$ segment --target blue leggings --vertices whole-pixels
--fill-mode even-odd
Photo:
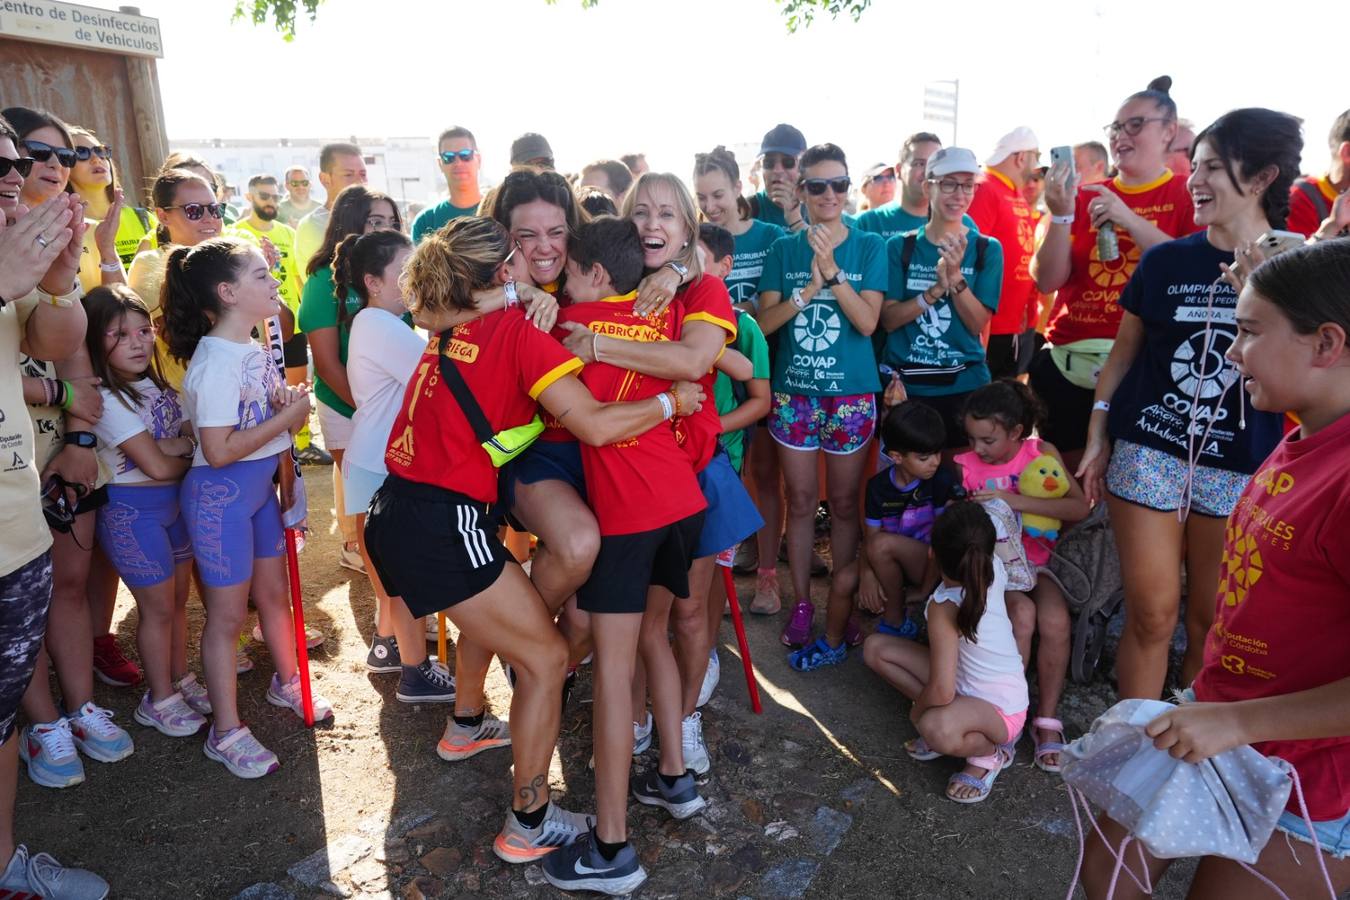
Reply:
[[[173,577],[176,565],[192,557],[185,523],[180,512],[178,484],[170,485],[108,485],[108,503],[97,511],[97,540],[127,587],[149,587]]]
[[[226,587],[248,581],[252,576],[254,559],[280,557],[284,551],[284,531],[273,477],[277,470],[277,457],[271,456],[261,459],[235,462],[220,468],[194,465],[182,481],[180,501],[192,549],[203,583],[209,587]]]

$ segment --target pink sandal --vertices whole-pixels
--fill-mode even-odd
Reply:
[[[1047,773],[1053,774],[1062,772],[1061,764],[1049,764],[1044,761],[1046,756],[1061,753],[1067,744],[1063,741],[1048,741],[1042,742],[1036,738],[1033,731],[1033,739],[1035,743],[1034,756],[1034,765]],[[1065,734],[1063,722],[1055,718],[1043,717],[1033,718],[1032,725],[1034,729],[1055,732],[1063,738]]]

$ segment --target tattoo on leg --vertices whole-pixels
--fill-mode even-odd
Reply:
[[[522,801],[521,809],[527,811],[534,809],[538,803],[541,789],[545,791],[544,799],[547,800],[546,785],[547,774],[540,774],[527,785],[519,789],[519,795]]]

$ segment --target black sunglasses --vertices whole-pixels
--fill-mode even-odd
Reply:
[[[764,155],[762,162],[762,168],[767,170],[777,168],[781,168],[785,170],[791,170],[797,168],[797,158],[788,154],[774,153],[768,153]]]
[[[32,158],[39,162],[48,162],[54,154],[60,166],[68,169],[73,167],[77,159],[77,152],[71,149],[54,147],[42,142],[26,140],[22,142]]]
[[[802,184],[811,196],[822,196],[828,188],[836,194],[846,194],[851,184],[851,178],[846,177],[831,179],[817,178],[803,179]]]
[[[181,209],[189,221],[197,221],[203,218],[204,214],[208,213],[216,219],[223,219],[224,211],[224,204],[214,203],[207,204],[189,203],[178,206],[165,207],[166,210]]]
[[[91,147],[80,146],[75,148],[76,157],[78,161],[84,162],[95,156],[101,159],[109,159],[111,155],[111,148],[105,145],[100,145]]]
[[[8,175],[11,170],[16,170],[20,176],[27,178],[31,170],[35,160],[27,156],[15,159],[0,157],[0,178]]]
[[[439,158],[443,164],[448,165],[454,162],[457,157],[459,161],[467,163],[473,159],[476,154],[475,150],[469,148],[465,148],[458,151],[444,151],[439,154]]]

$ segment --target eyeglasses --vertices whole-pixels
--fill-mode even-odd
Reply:
[[[1138,116],[1129,118],[1123,122],[1113,122],[1107,125],[1103,129],[1107,136],[1113,138],[1123,131],[1127,135],[1132,137],[1138,135],[1149,122],[1163,122],[1168,121],[1168,117],[1146,117]]]
[[[468,163],[476,156],[476,151],[470,148],[465,148],[458,151],[444,151],[439,154],[440,161],[446,165],[450,165],[457,159],[462,162]]]
[[[90,160],[92,156],[102,159],[109,159],[111,155],[111,148],[105,145],[99,145],[91,147],[82,146],[76,147],[74,151],[78,161],[83,162]]]
[[[45,163],[55,156],[60,166],[68,169],[73,167],[77,158],[76,150],[54,147],[42,142],[26,140],[22,142],[28,153],[34,160]]]
[[[224,205],[219,203],[202,204],[198,203],[190,203],[179,206],[163,207],[167,210],[181,209],[189,221],[200,221],[206,213],[217,219],[223,219],[224,213]]]
[[[397,217],[390,217],[379,215],[371,215],[366,218],[365,223],[368,228],[376,230],[396,229],[399,224]]]
[[[11,170],[15,170],[24,178],[28,177],[34,163],[34,159],[29,157],[23,157],[15,159],[0,157],[0,178],[8,175]]]
[[[938,188],[942,194],[950,195],[958,192],[958,190],[965,195],[973,195],[976,189],[976,185],[973,181],[969,182],[962,182],[949,179],[930,179],[930,181],[936,182]]]
[[[279,200],[280,196],[278,193],[270,193],[258,192],[254,195],[258,201],[265,202],[275,202]]]
[[[157,332],[156,328],[152,323],[129,332],[123,328],[111,329],[104,332],[106,338],[115,340],[116,346],[131,338],[134,338],[142,343],[153,341]]]
[[[311,184],[309,180],[292,180],[287,183],[291,187],[307,187]]]
[[[797,166],[797,159],[793,156],[787,154],[775,153],[768,153],[763,156],[762,168],[765,170],[779,169],[788,170],[795,170]]]
[[[846,177],[832,179],[816,178],[803,179],[802,184],[810,195],[817,196],[823,195],[827,189],[841,195],[847,193],[851,184],[851,179]]]

